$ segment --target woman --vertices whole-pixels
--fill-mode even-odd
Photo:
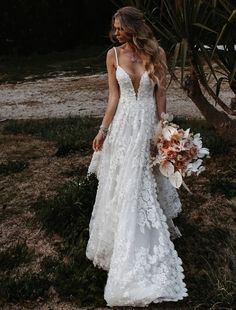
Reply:
[[[172,219],[181,211],[181,205],[176,190],[170,184],[167,178],[161,176],[158,170],[150,167],[150,146],[156,124],[160,119],[161,113],[166,111],[166,99],[165,95],[166,77],[166,63],[165,52],[158,44],[151,30],[145,22],[142,12],[133,7],[123,7],[116,12],[112,19],[112,26],[111,35],[117,39],[119,46],[111,48],[107,54],[107,64],[109,91],[108,103],[100,129],[93,141],[94,154],[87,173],[96,173],[99,183],[95,202],[89,228],[90,236],[87,247],[86,255],[95,265],[108,271],[108,276],[104,296],[108,306],[146,306],[152,302],[157,303],[164,301],[177,301],[188,295],[184,280],[182,262],[174,248],[172,239],[181,236],[178,228],[174,226]]]

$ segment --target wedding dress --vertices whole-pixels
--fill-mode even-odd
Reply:
[[[108,271],[108,276],[104,296],[108,306],[146,306],[152,302],[157,303],[165,301],[177,301],[188,295],[184,279],[182,263],[174,247],[172,240],[182,235],[172,220],[181,210],[181,204],[175,188],[170,184],[168,179],[161,175],[158,168],[150,168],[150,141],[157,123],[155,102],[153,93],[154,89],[154,84],[146,71],[141,75],[138,90],[135,91],[130,75],[119,65],[117,52],[115,47],[115,52],[117,65],[116,76],[120,89],[120,98],[117,109],[101,151],[94,152],[88,170],[88,174],[96,173],[98,180],[97,194],[89,226],[89,239],[86,251],[87,258],[93,261],[94,265]]]

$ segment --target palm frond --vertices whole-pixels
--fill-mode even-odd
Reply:
[[[174,54],[172,62],[170,68],[171,66],[171,69],[173,72],[176,66],[177,60],[179,56],[180,50],[180,45],[182,44],[178,43],[177,43],[174,50]]]
[[[236,59],[234,62],[234,66],[232,71],[229,76],[229,84],[231,85],[233,82],[234,80],[236,83],[236,77],[235,79],[236,73]]]
[[[234,10],[231,14],[227,21],[226,22],[223,26],[220,33],[219,34],[215,43],[215,45],[212,52],[212,56],[213,56],[216,50],[218,45],[219,45],[219,43],[226,31],[229,26],[229,24],[233,23],[234,20],[235,22],[236,16],[236,10]]]
[[[180,47],[181,52],[180,50],[181,58],[181,84],[183,83],[184,71],[184,70],[186,63],[187,56],[188,50],[188,43],[187,39],[183,38],[181,43],[180,45],[181,49]]]
[[[192,25],[202,29],[206,30],[215,34],[217,34],[217,32],[209,27],[200,23],[193,23]]]

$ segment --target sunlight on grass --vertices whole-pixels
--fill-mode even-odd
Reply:
[[[58,119],[29,120],[11,120],[4,126],[3,133],[8,134],[29,134],[37,137],[56,142],[58,149],[56,153],[57,156],[63,156],[77,151],[84,155],[92,153],[92,141],[98,129],[101,122],[101,118],[77,117],[72,118]]]

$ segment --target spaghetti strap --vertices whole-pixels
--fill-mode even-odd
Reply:
[[[116,47],[113,47],[115,52],[116,63],[117,67],[118,65],[119,67],[118,58]]]

